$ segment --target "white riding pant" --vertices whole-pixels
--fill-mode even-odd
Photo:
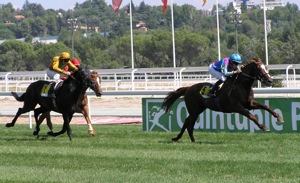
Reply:
[[[48,68],[46,71],[46,72],[49,78],[50,76],[50,79],[54,79],[54,80],[58,81],[62,78],[60,77],[67,76],[65,74],[61,74]]]
[[[214,77],[219,80],[222,80],[223,82],[227,79],[226,78],[221,72],[214,69],[212,63],[209,67],[209,73]]]

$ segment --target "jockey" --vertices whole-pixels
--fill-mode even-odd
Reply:
[[[217,79],[219,79],[218,80],[209,92],[208,95],[209,96],[213,96],[215,92],[219,86],[221,84],[225,81],[228,76],[232,76],[234,74],[239,73],[241,72],[238,66],[238,64],[240,64],[242,63],[242,59],[240,55],[238,54],[232,54],[229,58],[225,58],[219,61],[215,62],[212,63],[209,67],[209,73]]]
[[[52,61],[49,65],[48,68],[46,72],[48,76],[52,79],[54,79],[58,81],[61,77],[65,76],[69,76],[71,73],[67,70],[63,70],[64,67],[68,66],[68,69],[74,70],[78,70],[78,69],[70,60],[70,54],[67,52],[62,52],[60,56],[55,56]]]
[[[67,70],[69,69],[74,70],[78,70],[78,69],[70,60],[70,54],[67,52],[62,52],[60,56],[55,56],[52,60],[52,61],[49,65],[46,71],[47,75],[52,79],[56,80],[57,83],[60,79],[61,78],[71,75],[71,72]],[[55,98],[54,89],[54,85],[51,86],[51,88],[53,89],[49,90],[48,95],[50,97]],[[67,69],[63,69],[66,67],[67,67]]]
[[[80,66],[80,61],[78,59],[74,58],[70,61],[77,67],[78,66]],[[67,64],[62,70],[67,71],[69,71],[69,68]],[[61,78],[62,80],[66,80],[67,78],[67,76],[62,76]]]

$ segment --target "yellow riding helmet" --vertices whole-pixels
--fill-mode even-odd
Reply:
[[[70,55],[68,52],[62,52],[60,58],[63,59],[70,59],[71,56]]]

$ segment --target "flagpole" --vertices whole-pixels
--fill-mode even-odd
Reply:
[[[216,7],[217,15],[216,13],[217,19],[217,31],[218,45],[218,59],[221,60],[220,45],[220,40],[219,25],[219,16],[218,3],[219,5],[218,0],[216,0]]]
[[[174,23],[173,8],[173,0],[171,0],[171,14],[172,28],[172,36],[173,50],[173,67],[176,68],[176,62],[175,47],[175,42],[174,27]]]
[[[265,57],[266,61],[266,65],[268,65],[268,49],[267,36],[267,32],[266,17],[266,11],[265,0],[264,0],[263,7],[264,7],[263,12],[264,10],[264,28],[265,42],[265,56],[266,58]]]
[[[131,39],[131,55],[132,65],[132,69],[134,69],[134,58],[133,43],[133,36],[132,21],[132,5],[131,0],[130,1],[130,25]]]

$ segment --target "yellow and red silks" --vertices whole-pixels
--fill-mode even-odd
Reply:
[[[165,13],[167,8],[167,0],[162,0],[163,4],[162,13]]]
[[[112,0],[112,6],[114,10],[114,12],[117,12],[118,11],[120,6],[122,2],[122,0]]]

